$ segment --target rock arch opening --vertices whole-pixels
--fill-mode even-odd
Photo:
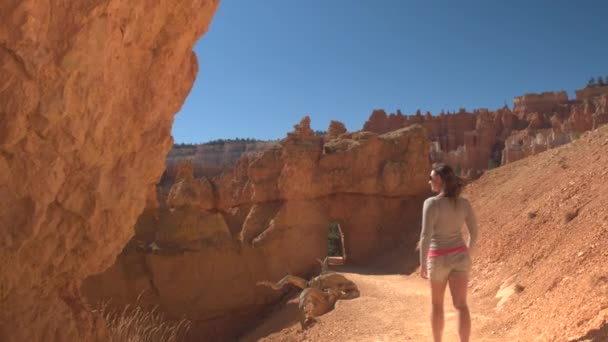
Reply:
[[[328,263],[331,265],[341,265],[345,264],[347,259],[344,240],[344,234],[342,230],[341,225],[337,222],[331,222],[329,224],[327,246],[327,251]]]

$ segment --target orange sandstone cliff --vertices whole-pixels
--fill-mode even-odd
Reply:
[[[28,0],[2,0],[0,6],[0,209],[0,341],[87,341],[102,337],[102,324],[95,324],[78,291],[82,280],[109,267],[133,234],[132,228],[146,203],[146,191],[156,183],[165,167],[165,156],[172,144],[170,132],[174,114],[178,111],[192,85],[197,72],[197,60],[191,48],[208,27],[219,0],[158,1],[138,0],[125,2],[108,0],[44,2]]]

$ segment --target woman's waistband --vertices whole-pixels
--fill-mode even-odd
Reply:
[[[429,250],[428,257],[436,257],[449,254],[460,252],[468,252],[468,248],[466,245],[450,248],[444,249]]]

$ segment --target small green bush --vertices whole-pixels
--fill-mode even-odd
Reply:
[[[327,256],[343,256],[342,253],[343,253],[342,238],[339,227],[338,223],[333,222],[329,224],[328,243],[328,247]]]
[[[581,134],[580,132],[571,132],[570,135],[571,140],[576,140],[580,138]]]

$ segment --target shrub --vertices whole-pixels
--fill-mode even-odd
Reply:
[[[128,305],[122,310],[110,310],[106,302],[100,309],[95,311],[100,317],[104,319],[107,325],[110,342],[177,342],[183,340],[191,326],[191,322],[185,319],[175,322],[167,321],[162,313],[158,312],[156,307],[149,311],[136,304],[132,306]]]
[[[575,131],[570,133],[570,137],[572,141],[576,140],[580,138],[581,134],[580,132]]]
[[[331,223],[329,227],[328,240],[328,247],[327,256],[342,256],[343,250],[342,242],[342,238],[339,227],[338,223]]]
[[[491,170],[501,165],[495,160],[494,159],[490,159],[488,163],[488,165],[487,169],[490,170]]]

